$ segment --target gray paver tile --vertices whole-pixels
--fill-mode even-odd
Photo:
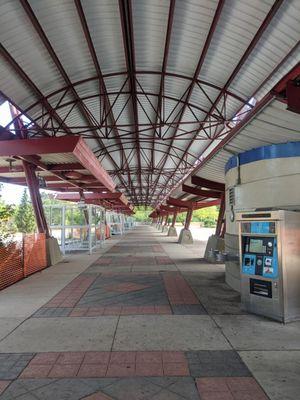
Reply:
[[[33,314],[32,318],[38,318],[57,317],[65,317],[69,315],[71,313],[72,309],[73,308],[61,307],[55,308],[43,307]]]
[[[270,398],[273,400],[294,400],[299,399],[300,387],[300,351],[281,351],[243,351],[238,353],[251,371],[254,376]]]
[[[51,400],[78,400],[85,396],[86,396],[102,389],[110,385],[117,380],[105,379],[20,379],[12,383],[0,398],[2,400],[20,399]]]
[[[28,365],[29,361],[33,358],[34,354],[30,353],[25,353],[27,354],[7,354],[5,355],[1,354],[0,369],[0,379],[3,380],[9,380],[16,379],[27,365]]]
[[[252,376],[249,370],[240,357],[236,352],[231,350],[227,351],[207,351],[202,351],[188,352],[186,353],[189,365],[189,368],[192,376],[197,377],[233,377]]]
[[[172,310],[175,315],[206,315],[207,313],[204,307],[200,304],[193,304],[189,305],[172,305]]]
[[[64,318],[32,318],[26,321],[10,335],[0,343],[0,352],[21,352],[28,351],[36,352],[59,351],[73,351],[108,350],[111,348],[118,319],[117,317],[109,316],[98,318],[89,318],[87,323],[87,318],[72,318],[68,317]]]
[[[194,316],[188,315],[158,315],[156,316],[150,315],[144,316],[136,316],[120,317],[113,347],[113,350],[203,350],[207,349],[214,350],[229,350],[230,348],[226,340],[216,325],[208,315],[198,315]]]

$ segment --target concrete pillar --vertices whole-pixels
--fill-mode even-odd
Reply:
[[[190,207],[187,212],[184,228],[181,231],[179,237],[178,243],[183,244],[193,244],[193,238],[189,228],[191,222],[193,211],[192,207],[191,209]]]
[[[170,227],[169,228],[168,232],[168,236],[175,237],[177,237],[177,232],[175,226],[177,215],[177,211],[175,211],[173,215],[172,223]]]
[[[207,242],[204,258],[206,261],[214,263],[216,262],[214,255],[214,253],[216,250],[220,252],[224,252],[225,248],[224,237],[226,224],[225,223],[225,193],[223,193],[221,199],[220,209],[219,212],[216,228],[215,234],[210,236]]]
[[[35,171],[37,167],[25,161],[23,161],[23,166],[26,178],[26,180],[29,190],[33,208],[35,215],[38,231],[40,233],[44,233],[46,236],[46,244],[47,266],[54,265],[59,262],[62,261],[62,257],[57,240],[56,238],[50,237],[49,231],[46,219],[42,202],[39,190],[39,185],[37,177]]]

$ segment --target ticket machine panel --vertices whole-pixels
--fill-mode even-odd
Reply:
[[[250,275],[255,275],[262,276],[270,278],[278,278],[278,264],[277,241],[275,237],[253,236],[243,236],[242,241],[242,269],[243,273]]]
[[[238,215],[239,229],[241,277],[241,295],[243,308],[251,312],[263,315],[285,322],[300,318],[300,225],[300,212],[278,210],[264,213],[258,212],[242,213]]]

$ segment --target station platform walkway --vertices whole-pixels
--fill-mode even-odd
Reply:
[[[64,262],[25,279],[0,293],[0,399],[37,400],[183,400],[291,400],[299,399],[300,387],[300,323],[296,322],[285,326],[241,311],[239,295],[224,283],[224,266],[207,264],[201,258],[205,243],[182,246],[150,226],[137,227],[126,235],[109,240],[101,250],[90,256],[82,254],[68,256]]]

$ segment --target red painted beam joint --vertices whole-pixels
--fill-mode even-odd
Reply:
[[[225,184],[209,180],[206,179],[198,176],[192,176],[191,179],[191,183],[202,188],[210,189],[215,191],[224,192],[225,190]]]
[[[193,187],[183,184],[182,187],[182,191],[183,191],[190,194],[207,198],[221,198],[223,192],[216,191],[210,190],[204,190],[194,187]]]

